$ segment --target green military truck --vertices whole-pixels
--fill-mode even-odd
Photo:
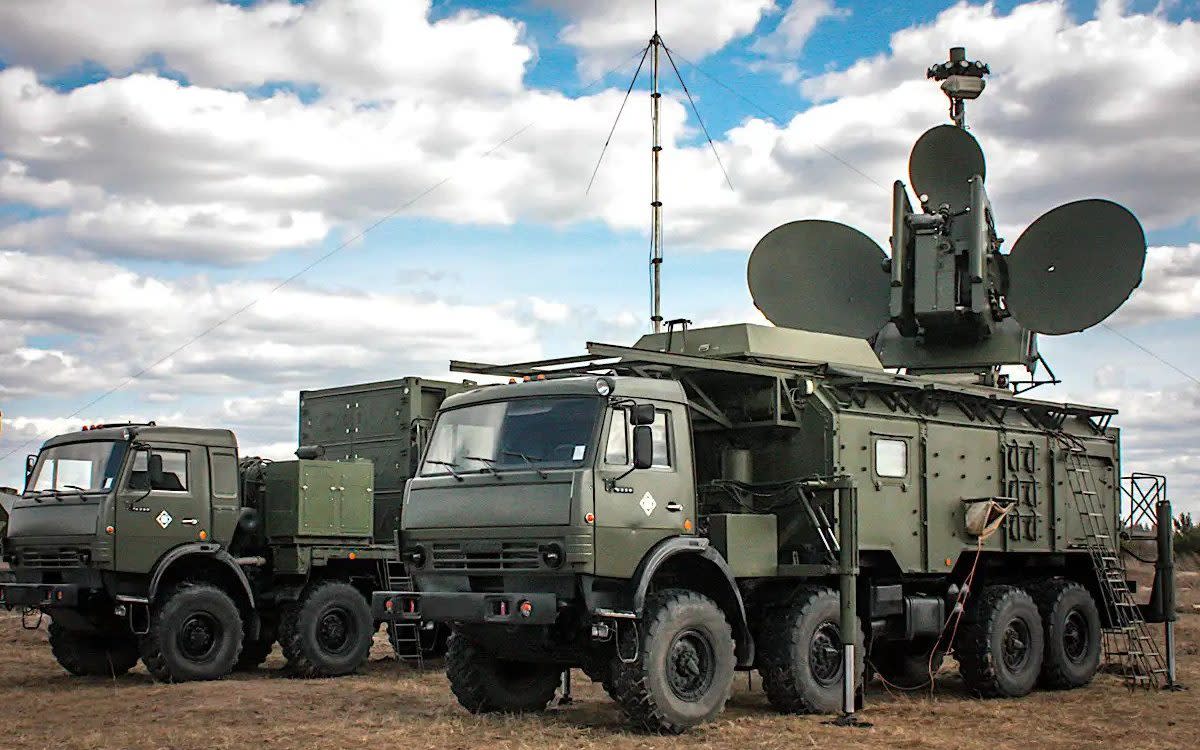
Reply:
[[[1105,657],[1135,685],[1173,685],[1170,509],[1162,477],[1135,475],[1123,486],[1114,409],[1028,398],[1023,392],[1058,380],[1039,376],[1038,335],[1075,333],[1104,321],[1140,283],[1147,245],[1140,223],[1126,208],[1098,198],[1067,203],[1040,216],[1003,253],[981,146],[965,127],[965,102],[981,95],[988,66],[955,48],[928,72],[950,99],[953,123],[934,126],[916,141],[908,163],[916,207],[904,182],[893,183],[890,254],[853,227],[825,220],[790,221],[766,234],[751,253],[746,276],[755,304],[776,327],[735,325],[692,330],[680,319],[661,332],[656,296],[654,332],[630,347],[590,344],[582,356],[508,365],[451,363],[454,370],[520,380],[449,397],[439,411],[422,466],[408,485],[399,547],[416,587],[375,594],[376,616],[452,623],[446,670],[458,701],[472,712],[538,710],[552,700],[564,669],[578,666],[603,685],[635,726],[674,733],[714,718],[724,707],[736,669],[758,669],[770,704],[787,712],[852,712],[867,664],[889,684],[909,688],[928,683],[950,649],[968,688],[983,696],[1021,696],[1036,687],[1071,688],[1087,684]],[[1120,538],[1156,526],[1158,560],[1149,604],[1137,601],[1121,560]],[[1165,622],[1167,649],[1160,651],[1146,623]]]
[[[1151,678],[1161,668],[1106,538],[1120,528],[1119,433],[1109,425],[1112,410],[1017,397],[1007,390],[887,372],[865,341],[778,328],[738,325],[646,336],[632,348],[593,343],[581,358],[500,366],[454,363],[460,371],[519,377],[513,384],[485,387],[447,398],[438,414],[423,464],[408,486],[400,546],[416,588],[375,594],[376,616],[443,621],[454,626],[445,668],[460,704],[474,712],[539,710],[554,696],[563,668],[580,667],[602,684],[637,727],[672,733],[712,718],[723,709],[736,669],[758,669],[771,704],[784,711],[833,712],[844,704],[845,644],[859,645],[849,662],[859,685],[867,662],[891,684],[909,688],[925,683],[952,646],[966,684],[981,695],[1018,696],[1040,685],[1064,689],[1087,684],[1100,666],[1102,641],[1114,633],[1139,647]]]
[[[444,397],[472,385],[409,379],[300,393],[300,460],[274,462],[240,455],[235,435],[227,430],[172,427],[153,424],[97,425],[49,439],[27,463],[27,485],[12,507],[4,553],[15,581],[0,584],[0,604],[48,614],[50,647],[59,663],[73,675],[117,675],[131,669],[140,658],[156,680],[173,681],[214,679],[261,664],[278,641],[292,671],[301,676],[334,676],[352,672],[366,659],[377,624],[368,608],[371,591],[403,582],[403,568],[396,563],[395,532],[403,483],[415,464],[431,416]],[[420,649],[418,626],[413,625],[409,647]]]

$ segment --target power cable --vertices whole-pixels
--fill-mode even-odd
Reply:
[[[756,110],[781,127],[787,127],[783,120],[764,107],[714,76],[698,65],[682,55],[678,55],[681,60],[710,80]],[[881,189],[889,189],[851,163],[834,152],[814,142],[813,146],[826,155]]]
[[[1200,379],[1179,367],[1133,339],[1127,335],[1119,331],[1103,321],[1100,325],[1111,333],[1117,336],[1157,361],[1180,374],[1194,383],[1200,386]]]
[[[436,182],[431,184],[354,235],[304,266],[243,306],[214,322],[170,351],[78,408],[64,419],[69,420],[74,419],[188,348],[200,340],[254,307],[260,302],[359,240],[389,220],[454,179],[457,173],[452,173]],[[515,130],[473,160],[478,161],[485,159],[519,137],[536,124],[536,119]],[[579,90],[581,94],[625,67],[634,58],[636,53],[600,75]],[[36,443],[41,432],[0,456],[1,463]],[[645,52],[640,48],[637,54]]]
[[[732,183],[706,126],[701,116],[693,98],[673,58],[671,50],[664,42],[663,48],[680,84],[697,119],[708,143],[731,191],[735,190]]]

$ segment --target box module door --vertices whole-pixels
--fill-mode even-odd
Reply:
[[[918,430],[915,425],[881,421],[868,423],[868,428],[862,432],[862,444],[847,452],[861,464],[853,467],[866,479],[859,484],[859,540],[861,549],[890,550],[903,571],[922,571],[925,530],[922,515]]]
[[[656,407],[656,419],[651,428],[654,439],[654,467],[628,472],[632,464],[632,431],[626,409],[610,409],[596,465],[595,510],[596,575],[626,578],[631,575],[647,551],[665,537],[694,533],[696,523],[694,477],[688,416],[685,406],[674,404],[661,404]]]
[[[143,573],[149,572],[160,557],[175,546],[201,540],[201,531],[206,539],[211,532],[211,515],[208,452],[204,447],[164,444],[134,451],[117,494],[114,529],[116,570]]]

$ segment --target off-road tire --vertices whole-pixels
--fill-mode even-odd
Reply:
[[[343,581],[324,581],[309,585],[295,604],[287,606],[282,615],[279,635],[280,647],[294,676],[306,678],[333,677],[352,673],[367,660],[375,631],[375,624],[365,597],[358,589]]]
[[[783,713],[835,713],[842,708],[844,660],[843,646],[840,635],[840,599],[838,593],[826,587],[810,587],[800,590],[790,607],[773,609],[765,615],[758,642],[759,656],[759,670],[768,699],[772,706]],[[864,648],[856,648],[855,653],[856,685],[861,685],[865,667]],[[865,644],[859,622],[858,642]]]
[[[235,671],[248,671],[256,669],[263,664],[273,650],[277,637],[278,628],[275,624],[265,621],[261,623],[259,638],[255,639],[244,638],[242,650],[237,662],[234,667]]]
[[[116,677],[124,674],[136,664],[139,657],[136,642],[132,636],[123,636],[118,634],[106,635],[70,630],[52,621],[48,628],[49,643],[54,657],[67,672],[75,676],[97,676]]]
[[[730,626],[721,608],[708,596],[682,589],[667,589],[651,594],[646,600],[639,628],[622,628],[619,654],[638,657],[630,662],[614,659],[614,697],[628,721],[636,729],[655,733],[676,734],[713,719],[722,712],[729,697],[736,665],[735,648]]]
[[[452,692],[462,706],[472,713],[524,713],[542,711],[554,697],[561,680],[562,668],[556,664],[533,663],[501,659],[459,633],[449,635],[445,664],[446,672]]]
[[[1100,668],[1103,637],[1100,616],[1095,600],[1087,589],[1078,583],[1060,578],[1034,585],[1030,590],[1043,621],[1044,629],[1044,655],[1039,684],[1047,689],[1074,689],[1088,684]]]
[[[871,665],[886,685],[904,690],[915,690],[929,685],[931,681],[930,672],[936,674],[944,660],[945,652],[941,647],[931,661],[930,656],[935,643],[933,639],[924,638],[912,641],[891,641],[879,643],[871,651]]]
[[[185,582],[169,590],[153,607],[149,632],[139,638],[138,644],[143,662],[154,679],[163,682],[201,681],[221,679],[232,671],[241,653],[243,637],[243,622],[239,611],[231,596],[212,584]],[[195,632],[195,628],[207,629],[211,637],[199,635],[191,647],[194,653],[189,653],[186,643],[189,632]],[[211,640],[211,645],[206,648],[201,643]]]
[[[974,601],[968,604],[955,646],[962,678],[970,690],[982,697],[1019,697],[1028,694],[1035,686],[1042,668],[1045,636],[1041,616],[1033,599],[1023,588],[1007,585],[991,585],[981,589]]]

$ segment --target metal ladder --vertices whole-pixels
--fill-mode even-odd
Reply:
[[[420,669],[424,668],[424,649],[421,638],[421,623],[393,618],[387,621],[389,639],[398,659]],[[390,560],[385,562],[386,568],[386,578],[389,591],[413,591],[412,580],[403,562]]]
[[[1108,616],[1109,624],[1103,631],[1104,658],[1106,663],[1116,668],[1130,687],[1164,688],[1169,682],[1167,666],[1128,584],[1127,574],[1120,550],[1119,529],[1111,528],[1109,515],[1102,512],[1095,480],[1084,447],[1065,434],[1059,438],[1067,461],[1067,474],[1070,490],[1082,524],[1086,549],[1092,558],[1102,599],[1101,604]]]

